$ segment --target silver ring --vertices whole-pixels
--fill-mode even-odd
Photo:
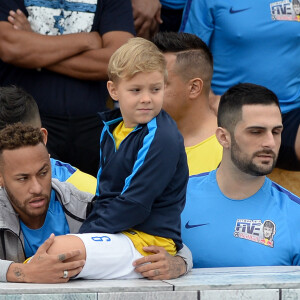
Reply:
[[[63,273],[63,277],[64,279],[68,278],[68,272],[66,269]]]

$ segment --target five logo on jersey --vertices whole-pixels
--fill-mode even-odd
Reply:
[[[273,239],[276,232],[276,227],[274,222],[270,220],[266,220],[263,222],[260,220],[237,219],[234,232],[234,237],[249,240],[254,242],[262,244],[269,247],[274,247],[274,243]]]
[[[297,21],[300,22],[300,4],[299,0],[282,0],[284,1],[279,1],[271,3],[270,4],[271,16],[273,20]]]

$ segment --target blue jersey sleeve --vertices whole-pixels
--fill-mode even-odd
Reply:
[[[209,46],[211,36],[212,36],[214,29],[213,11],[212,8],[214,4],[214,0],[187,0],[183,15],[182,22],[180,30],[182,32],[191,33],[196,35],[202,39]]]

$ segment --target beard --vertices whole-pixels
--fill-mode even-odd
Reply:
[[[254,153],[249,157],[241,152],[239,145],[236,142],[235,138],[232,136],[231,159],[235,166],[241,171],[247,174],[254,176],[263,176],[271,173],[274,168],[276,164],[277,159],[277,155],[271,150],[264,150],[258,151]],[[269,163],[265,163],[257,164],[254,161],[255,157],[262,154],[271,155],[273,159],[273,163],[270,165]]]
[[[24,214],[31,217],[39,217],[46,214],[47,212],[50,200],[50,192],[47,196],[47,194],[33,194],[32,197],[29,198],[23,201],[19,201],[10,190],[6,187],[5,186],[5,191],[13,207],[19,215]],[[27,208],[27,204],[33,199],[36,197],[43,197],[45,198],[48,205],[46,205],[45,211],[41,213],[42,212],[34,212]]]

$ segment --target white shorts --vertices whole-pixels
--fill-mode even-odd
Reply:
[[[135,272],[132,263],[137,259],[143,257],[135,248],[130,239],[122,233],[115,234],[99,233],[88,233],[84,234],[71,234],[80,238],[84,243],[86,250],[86,261],[83,269],[74,279],[82,278],[87,279],[125,279],[144,278],[139,273]]]

